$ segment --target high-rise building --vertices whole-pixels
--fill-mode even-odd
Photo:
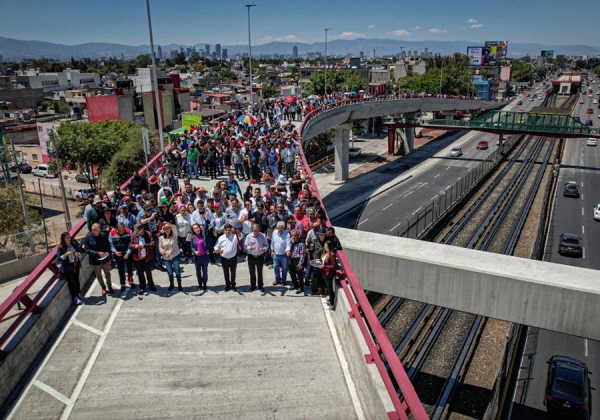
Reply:
[[[222,59],[227,59],[228,57],[228,50],[225,48],[223,48],[222,51]]]
[[[373,49],[372,54],[372,59],[375,59],[376,57],[376,49]]]
[[[364,52],[362,51],[360,51],[359,56],[362,61],[364,58]]]
[[[298,48],[297,46],[293,46],[292,51],[292,56],[294,59],[298,58]]]
[[[161,62],[163,60],[162,49],[160,45],[158,47],[158,58]]]
[[[217,43],[216,45],[215,43],[215,47],[216,57],[217,59],[221,59],[222,57],[221,44]]]
[[[205,53],[206,57],[210,57],[211,55],[211,51],[210,44],[205,44]]]

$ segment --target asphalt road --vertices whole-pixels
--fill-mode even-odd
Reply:
[[[357,210],[335,221],[336,225],[367,231],[386,234],[396,234],[403,224],[406,225],[406,220],[429,205],[434,198],[443,196],[450,193],[453,184],[465,177],[469,171],[481,164],[488,156],[497,153],[497,136],[486,133],[472,131],[460,137],[457,141],[444,143],[442,148],[430,158],[410,171],[403,174],[403,176],[412,175],[410,179],[392,188],[368,202],[361,212]],[[523,104],[518,106],[516,100],[507,106],[504,110],[516,110],[520,108],[528,110],[540,103],[539,99],[532,101],[522,98]],[[449,157],[450,150],[454,147],[461,147],[463,153],[461,157],[453,158]],[[476,144],[482,140],[487,140],[489,144],[489,150],[476,150]],[[438,141],[422,147],[438,147]],[[448,195],[447,203],[451,202]]]
[[[586,138],[577,139],[567,140],[559,174],[559,183],[556,193],[551,230],[552,236],[547,243],[546,260],[556,263],[600,270],[600,258],[597,257],[600,246],[600,222],[593,221],[592,207],[600,201],[600,149],[596,147],[586,146]],[[547,367],[546,361],[553,355],[562,355],[578,359],[586,363],[590,370],[596,374],[591,376],[592,387],[600,390],[600,342],[590,340],[545,330],[539,330],[532,371],[524,406],[515,406],[513,419],[537,419],[548,418],[543,404]],[[561,256],[557,254],[558,236],[563,232],[575,233],[581,237],[584,250],[583,258],[576,258]],[[597,82],[593,85],[594,97],[584,96],[584,104],[578,104],[574,112],[583,122],[587,119],[593,119],[596,127],[598,120],[597,116],[600,112],[592,101],[599,98],[595,93],[599,88]],[[581,198],[569,198],[562,195],[565,181],[576,181],[579,186]],[[599,390],[592,390],[593,407],[600,402]],[[592,418],[600,420],[600,409],[596,408],[592,414]],[[586,113],[587,108],[593,108],[594,114],[590,115]]]

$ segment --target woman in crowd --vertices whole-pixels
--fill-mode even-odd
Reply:
[[[266,191],[270,191],[271,186],[274,184],[275,180],[274,175],[270,167],[266,167],[266,168],[262,176],[262,181],[265,185],[265,187]]]
[[[252,185],[249,185],[246,189],[246,190],[243,194],[243,198],[244,202],[246,201],[250,201],[253,196],[253,189]]]
[[[325,280],[326,288],[322,295],[322,297],[328,296],[328,305],[333,309],[335,298],[335,287],[334,280],[336,275],[337,269],[336,253],[333,249],[332,241],[326,240],[321,256],[321,260],[323,264],[323,276]]]
[[[191,244],[194,257],[194,262],[198,284],[198,290],[207,290],[208,272],[209,257],[208,257],[205,234],[205,226],[200,224],[194,224],[192,227],[194,235],[193,235]]]
[[[57,258],[61,264],[60,270],[63,275],[75,304],[80,305],[86,300],[81,293],[80,281],[79,276],[81,264],[78,250],[79,246],[78,242],[71,238],[68,232],[63,232],[60,237],[60,243],[57,252]]]
[[[164,263],[166,267],[169,280],[169,285],[168,290],[171,291],[174,287],[174,275],[176,276],[178,285],[178,290],[182,291],[180,259],[180,253],[178,241],[177,227],[169,223],[164,223],[163,225],[162,232],[159,237],[159,251],[162,256]]]
[[[192,229],[191,216],[188,212],[186,206],[181,206],[178,213],[175,218],[176,224],[178,231],[178,236],[179,246],[183,255],[183,263],[188,263],[192,258],[190,243],[191,243]]]
[[[108,233],[112,230],[111,229],[116,227],[117,221],[114,213],[112,209],[108,207],[104,207],[101,217],[98,222],[102,231]]]

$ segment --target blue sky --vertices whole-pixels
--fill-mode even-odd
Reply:
[[[583,44],[600,46],[600,4],[597,0],[583,0],[576,2],[576,7],[564,0],[505,0],[501,1],[445,0],[402,1],[395,0],[254,0],[257,6],[251,10],[252,44],[261,44],[277,40],[295,42],[315,42],[324,40],[324,28],[331,28],[330,39],[385,38],[408,40],[465,40],[469,41],[504,40],[511,42],[531,42],[543,44]],[[68,44],[77,44],[87,42],[111,42],[131,45],[148,44],[148,39],[145,0],[0,0],[0,36],[19,39],[38,40]],[[151,0],[155,43],[164,44],[174,43],[187,44],[204,43],[247,44],[247,13],[244,4],[249,1],[229,0],[204,1],[196,0]]]

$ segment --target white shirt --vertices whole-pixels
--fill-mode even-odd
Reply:
[[[278,255],[282,255],[289,251],[291,247],[291,237],[289,233],[284,230],[281,235],[279,233],[277,229],[275,229],[272,234],[271,241],[271,248],[274,252],[274,253]]]
[[[246,219],[242,224],[242,233],[246,235],[250,234],[252,231],[252,223],[251,221]],[[245,207],[240,213],[239,218],[240,220],[249,217],[249,213],[247,209]]]
[[[190,233],[192,233],[191,222],[191,218],[189,214],[187,214],[184,216],[178,213],[175,219],[176,225],[178,232],[178,236],[181,237],[185,237]]]
[[[236,234],[232,232],[229,237],[225,234],[221,235],[218,239],[214,249],[216,251],[222,248],[223,252],[219,255],[224,258],[228,259],[233,258],[237,255],[237,251],[238,239]]]

